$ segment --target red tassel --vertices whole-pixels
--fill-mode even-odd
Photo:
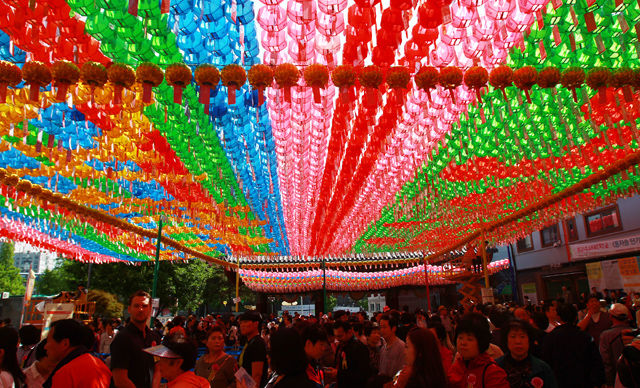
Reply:
[[[0,83],[0,104],[2,104],[6,103],[7,89],[8,85],[4,83]]]
[[[182,102],[183,87],[177,86],[174,85],[173,90],[173,102],[177,104],[181,104]]]
[[[368,87],[365,91],[367,102],[367,106],[370,108],[377,108],[378,102],[377,89],[372,88]]]
[[[340,94],[341,100],[343,104],[348,104],[350,103],[349,88],[345,87],[341,87],[340,90]]]
[[[603,105],[607,103],[606,89],[608,88],[604,87],[600,87],[598,90],[599,102],[602,106]]]
[[[228,104],[231,105],[235,105],[236,101],[236,89],[235,85],[229,85],[228,88]]]
[[[206,85],[201,85],[200,88],[199,98],[199,102],[206,105],[210,103],[210,86]]]
[[[483,103],[482,97],[481,95],[481,91],[478,87],[476,90],[476,94],[478,102],[481,104]]]
[[[40,87],[38,85],[32,84],[30,86],[29,100],[32,101],[38,101],[39,97],[39,91]]]
[[[92,84],[90,87],[90,100],[92,107],[95,103],[95,88]]]
[[[119,105],[122,104],[122,96],[123,86],[119,85],[114,85],[113,94],[113,102],[115,105]]]
[[[128,11],[128,13],[134,16],[137,16],[138,14],[138,0],[129,0]]]
[[[264,86],[259,86],[258,89],[258,98],[259,106],[263,105],[264,103]]]
[[[65,83],[58,83],[58,87],[56,95],[56,99],[62,101],[66,100],[66,96],[69,84]]]
[[[529,93],[529,89],[524,89],[525,95],[527,99],[527,102],[530,104],[532,104],[532,101]]]
[[[571,89],[573,98],[575,103],[577,103],[578,102],[576,89],[574,88]]]
[[[290,103],[291,101],[291,88],[289,87],[284,87],[284,98],[285,102]]]
[[[142,87],[143,85],[143,89],[142,102],[145,103],[151,103],[152,91],[152,84],[145,82],[143,82]]]
[[[55,144],[55,135],[53,134],[48,134],[48,142],[47,147],[49,148],[53,148]]]
[[[625,102],[629,103],[633,102],[633,93],[630,86],[629,85],[625,85],[622,89]]]
[[[315,86],[312,86],[314,101],[314,103],[319,104],[323,103],[322,102],[322,99],[319,86],[313,85]]]
[[[400,106],[404,104],[404,96],[402,92],[402,89],[398,88],[396,88],[395,91],[396,101],[397,105],[401,105]]]
[[[454,91],[453,88],[451,88],[449,89],[451,98],[453,103],[456,104],[457,104]]]
[[[170,0],[162,0],[161,3],[161,14],[165,14],[170,13],[170,7],[171,3]]]

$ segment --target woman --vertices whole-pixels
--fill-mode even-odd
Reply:
[[[440,356],[438,341],[435,336],[430,330],[422,328],[415,328],[408,333],[405,350],[406,364],[396,382],[395,387],[412,388],[421,388],[425,387],[434,388],[448,388],[446,376]],[[405,381],[403,376],[407,376],[408,370],[408,376]]]
[[[276,331],[271,335],[271,347],[269,352],[270,368],[273,372],[265,388],[312,388],[312,384],[307,374],[308,360],[299,333],[293,329],[284,328]],[[238,382],[238,388],[246,388],[245,382]]]
[[[113,327],[113,321],[107,320],[102,323],[105,329],[100,338],[99,347],[99,353],[106,354],[110,354],[110,346],[116,334],[116,333]]]
[[[18,332],[12,327],[7,326],[0,328],[0,388],[14,388],[21,387],[24,383],[26,378],[25,375],[20,368],[17,357],[17,352],[19,341]]]
[[[468,313],[461,318],[455,330],[455,338],[459,356],[450,369],[448,375],[451,388],[466,388],[470,386],[474,388],[509,388],[506,373],[493,360],[487,353],[491,338],[489,322],[481,313]]]
[[[504,369],[507,374],[507,379],[511,388],[535,387],[540,380],[534,381],[541,378],[542,384],[545,388],[556,388],[558,387],[552,370],[549,365],[529,353],[529,349],[534,337],[533,328],[529,323],[519,319],[514,319],[510,321],[501,329],[502,341],[507,344],[508,350],[505,355],[496,360],[497,364]]]
[[[214,326],[207,332],[206,339],[206,353],[197,361],[194,372],[198,376],[206,378],[210,383],[211,388],[219,388],[236,387],[236,380],[234,375],[238,368],[238,364],[235,358],[229,355],[224,352],[224,340],[223,329],[218,326]]]
[[[448,338],[445,327],[441,323],[437,322],[430,322],[428,326],[429,330],[435,335],[438,340],[438,346],[442,361],[445,372],[447,374],[453,363],[453,352],[446,346]]]

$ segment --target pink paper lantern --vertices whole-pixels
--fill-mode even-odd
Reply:
[[[316,20],[316,27],[319,34],[326,36],[336,36],[342,34],[345,29],[344,16],[342,13],[331,15],[321,13]]]
[[[331,15],[340,13],[347,8],[348,4],[348,0],[318,0],[318,7],[323,13]]]
[[[287,47],[286,32],[284,31],[276,31],[272,32],[262,31],[261,36],[261,42],[264,49],[270,52],[279,52],[283,50]]]
[[[316,17],[316,9],[314,1],[297,2],[299,1],[289,1],[287,4],[287,12],[289,19],[295,23],[300,24],[304,24],[315,19]]]
[[[463,6],[458,6],[458,2],[453,2],[451,6],[452,21],[451,24],[453,27],[460,28],[466,28],[471,25],[472,22],[479,18],[476,10],[477,9]]]
[[[516,6],[516,0],[493,0],[488,2],[485,6],[486,17],[490,19],[497,20],[504,20],[515,10]]]
[[[266,7],[261,7],[258,13],[257,20],[263,30],[269,32],[276,31],[280,31],[284,30],[287,26],[287,13],[285,9],[279,6],[268,6]]]
[[[530,13],[534,13],[538,11],[543,8],[543,6],[550,0],[518,0],[521,12]]]
[[[316,32],[315,23],[310,22],[303,24],[296,23],[289,21],[287,32],[291,39],[295,41],[309,42],[313,40],[315,36]]]

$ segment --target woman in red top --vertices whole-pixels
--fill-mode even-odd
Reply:
[[[456,327],[455,335],[459,356],[448,372],[450,388],[509,388],[506,374],[486,352],[489,347],[491,336],[489,322],[484,316],[478,313],[470,313],[463,316]]]
[[[428,329],[435,335],[438,340],[438,346],[442,361],[445,372],[447,375],[453,363],[453,353],[446,345],[447,337],[447,333],[445,327],[439,322],[434,321],[428,324]]]

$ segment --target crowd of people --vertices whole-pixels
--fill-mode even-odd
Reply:
[[[563,299],[545,301],[539,305],[490,305],[476,304],[452,311],[441,305],[435,313],[418,309],[411,313],[405,305],[400,311],[390,309],[370,315],[362,311],[354,314],[344,311],[308,316],[284,314],[281,318],[249,311],[237,316],[176,317],[165,325],[157,321],[150,327],[151,310],[149,294],[140,290],[129,298],[127,321],[99,320],[86,324],[70,319],[53,322],[45,339],[40,342],[40,330],[28,325],[17,331],[9,323],[0,328],[0,388],[41,387],[70,388],[160,388],[206,387],[265,388],[364,388],[417,387],[440,388],[571,388],[640,387],[640,337],[635,327],[640,306],[640,294],[631,295],[624,299],[609,294],[609,303],[597,290],[573,303]]]

